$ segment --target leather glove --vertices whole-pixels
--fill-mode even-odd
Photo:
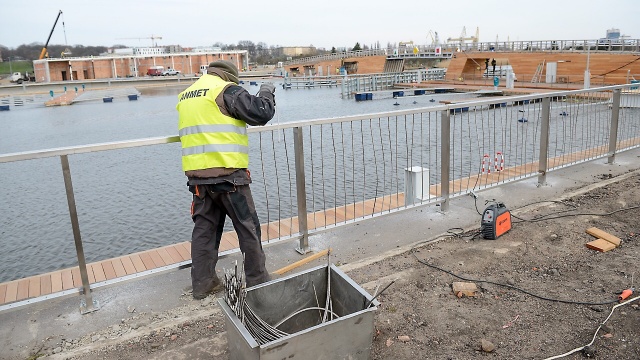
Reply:
[[[269,82],[264,82],[260,87],[260,88],[259,92],[266,91],[273,94],[274,92],[275,94],[275,87],[273,83]]]

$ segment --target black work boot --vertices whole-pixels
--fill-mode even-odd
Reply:
[[[211,283],[211,286],[207,287],[205,291],[197,291],[196,292],[195,287],[192,295],[195,300],[200,300],[205,298],[211,294],[213,294],[223,289],[224,286],[218,277],[216,276]]]

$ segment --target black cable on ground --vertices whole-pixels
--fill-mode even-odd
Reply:
[[[616,297],[616,299],[604,302],[584,302],[567,300],[557,299],[550,298],[535,294],[523,289],[511,285],[499,283],[487,280],[473,279],[464,277],[456,274],[452,272],[441,268],[431,264],[419,258],[415,253],[415,247],[410,251],[418,261],[424,265],[448,274],[456,278],[466,281],[471,282],[475,282],[486,283],[508,288],[511,289],[516,290],[531,296],[542,300],[563,303],[567,304],[586,305],[606,305],[614,303],[618,301]]]
[[[629,207],[616,210],[606,213],[588,213],[566,214],[554,216],[553,214],[542,216],[538,218],[528,219],[523,219],[512,214],[510,215],[522,221],[519,222],[536,222],[573,216],[609,216],[619,212],[631,210],[640,208],[640,204],[635,206]]]

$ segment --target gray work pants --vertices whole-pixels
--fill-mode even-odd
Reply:
[[[190,190],[193,194],[192,217],[194,224],[191,249],[192,261],[191,275],[194,293],[207,293],[215,286],[217,277],[215,269],[218,258],[218,252],[226,216],[230,217],[238,237],[240,250],[244,254],[246,283],[248,287],[268,281],[270,277],[265,266],[265,256],[261,243],[261,229],[249,185],[234,185],[228,182],[216,184],[210,184],[190,186]]]

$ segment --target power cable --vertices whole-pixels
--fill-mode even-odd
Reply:
[[[432,268],[448,274],[456,278],[469,282],[473,282],[486,283],[508,288],[519,291],[531,296],[542,300],[563,303],[567,304],[586,305],[606,305],[614,303],[618,301],[618,299],[608,301],[600,302],[586,302],[556,299],[551,298],[535,294],[521,288],[514,286],[510,285],[487,280],[467,278],[456,274],[452,272],[431,264],[419,258],[415,253],[415,247],[411,251],[411,252],[418,262],[422,263],[422,264]]]
[[[538,218],[528,219],[524,219],[516,216],[512,214],[512,216],[522,221],[519,222],[536,222],[555,219],[574,216],[608,216],[612,215],[616,213],[640,208],[640,204],[635,206],[619,209],[606,213],[585,213],[569,214],[565,214],[554,216],[552,214]]]

